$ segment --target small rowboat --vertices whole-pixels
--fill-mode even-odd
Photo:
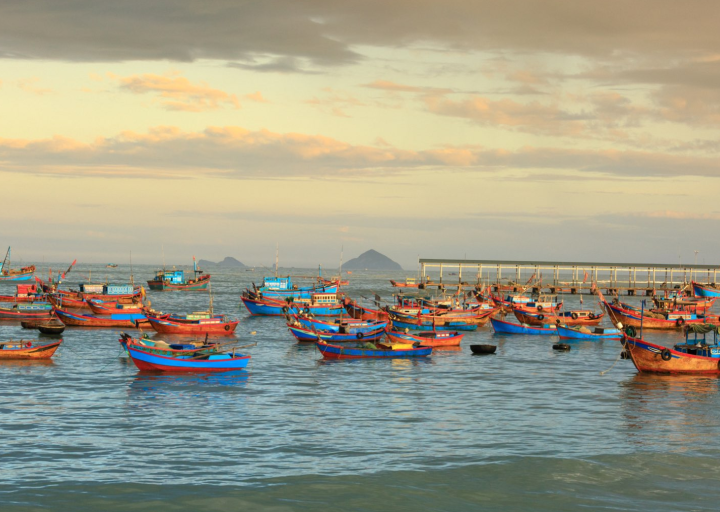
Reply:
[[[63,333],[65,329],[65,325],[58,319],[54,319],[48,322],[41,323],[37,325],[37,329],[43,334],[52,335],[58,335]]]
[[[396,343],[418,343],[423,346],[434,347],[459,346],[464,336],[464,333],[449,331],[437,331],[421,332],[417,334],[412,334],[403,332],[389,331],[386,333],[389,340]]]
[[[39,343],[36,341],[21,340],[15,341],[6,341],[0,342],[0,360],[29,359],[47,359],[51,358],[63,340],[53,341],[49,343]]]
[[[148,315],[147,319],[154,330],[160,333],[167,334],[203,334],[226,335],[232,335],[239,324],[239,320],[231,320],[225,315],[213,315],[208,318],[202,318],[194,319],[166,314],[164,315]]]
[[[303,327],[310,329],[315,329],[319,331],[324,331],[340,333],[355,334],[359,332],[365,333],[386,328],[389,322],[384,321],[367,321],[351,319],[337,319],[333,321],[328,321],[318,320],[301,316],[295,316],[293,319]]]
[[[128,354],[138,369],[142,371],[187,372],[223,372],[240,370],[246,368],[250,359],[250,355],[234,354],[207,354],[170,356],[157,354],[140,345],[128,344]]]
[[[592,340],[596,341],[608,339],[621,339],[623,335],[619,329],[613,328],[604,328],[596,327],[592,330],[582,327],[571,327],[559,325],[557,327],[557,333],[560,339],[577,339]]]
[[[557,326],[554,324],[550,324],[542,326],[532,326],[524,324],[517,324],[509,322],[496,318],[491,318],[492,325],[496,333],[503,334],[517,334],[540,335],[557,335]]]
[[[497,346],[493,345],[485,344],[479,344],[477,345],[471,345],[470,347],[473,354],[485,355],[489,354],[493,354],[496,352]]]
[[[128,352],[128,346],[131,345],[137,346],[146,351],[160,355],[172,356],[187,355],[195,355],[209,353],[218,353],[218,343],[207,343],[203,341],[198,342],[168,343],[158,340],[151,340],[148,338],[133,338],[125,333],[121,333],[121,337],[118,340],[126,353]]]
[[[409,322],[392,319],[391,321],[393,326],[397,330],[403,330],[407,329],[412,330],[431,331],[435,330],[452,331],[474,331],[478,329],[478,324],[470,324],[463,322],[457,322],[453,321],[447,322],[442,325],[438,324],[433,325],[432,322],[419,324],[416,322]]]
[[[389,349],[357,348],[329,344],[322,341],[317,341],[316,347],[325,359],[368,359],[391,358],[405,358],[426,357],[432,354],[433,347],[423,347],[404,349]]]
[[[321,340],[328,342],[347,342],[368,341],[376,341],[381,339],[385,335],[384,327],[370,331],[350,333],[344,333],[318,330],[291,324],[288,324],[288,328],[295,338],[300,342],[314,342]]]
[[[361,320],[379,320],[388,321],[389,319],[388,312],[382,309],[375,309],[362,306],[352,299],[345,298],[344,305],[346,312],[353,318]]]
[[[140,324],[147,323],[147,318],[143,315],[136,315],[130,314],[126,315],[120,314],[100,317],[76,313],[61,309],[55,308],[55,313],[60,320],[67,326],[82,327],[105,328],[135,328]]]

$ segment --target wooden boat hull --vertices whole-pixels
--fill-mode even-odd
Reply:
[[[424,314],[416,315],[394,312],[391,311],[390,315],[391,319],[409,323],[415,322],[424,325],[429,325],[444,326],[450,324],[470,324],[480,326],[486,325],[490,318],[500,310],[497,307],[490,309],[485,309],[478,312],[442,312],[438,314]]]
[[[55,313],[60,320],[67,326],[80,327],[105,328],[134,328],[147,322],[147,317],[140,315],[112,315],[109,317],[99,317],[71,312],[56,308]]]
[[[390,280],[390,282],[393,287],[400,288],[418,288],[420,284],[415,284],[398,282],[393,280]]]
[[[389,320],[389,316],[387,312],[381,309],[372,309],[364,307],[349,299],[345,299],[344,305],[346,312],[353,318],[360,320],[380,320],[387,321]]]
[[[182,322],[173,321],[172,319],[155,317],[147,317],[152,328],[159,333],[168,334],[202,334],[225,335],[233,335],[240,321],[224,322],[220,321],[211,323],[207,322],[202,323]]]
[[[608,315],[613,324],[620,322],[626,327],[631,326],[637,329],[641,328],[646,329],[679,330],[683,328],[685,324],[696,324],[709,323],[713,325],[720,325],[720,319],[716,316],[709,316],[704,318],[675,320],[652,318],[646,315],[642,315],[640,311],[625,309],[606,302],[604,302]]]
[[[313,294],[326,294],[337,293],[338,289],[338,285],[336,284],[304,288],[300,288],[296,290],[280,290],[264,289],[260,288],[257,292],[261,294],[265,298],[284,300],[289,298],[298,299],[310,299]]]
[[[492,325],[496,333],[503,334],[514,334],[537,335],[557,335],[557,330],[556,326],[549,327],[529,326],[525,326],[509,322],[496,318],[491,318]]]
[[[22,321],[35,320],[48,320],[53,317],[53,310],[39,311],[35,312],[23,311],[16,311],[5,309],[0,309],[0,320]]]
[[[19,271],[10,270],[10,273],[0,273],[0,282],[14,282],[27,281],[32,279],[34,275],[35,270],[35,266],[27,267],[27,270],[24,269]]]
[[[343,331],[351,334],[355,334],[359,332],[368,332],[380,329],[386,329],[388,322],[384,321],[363,321],[351,320],[340,323],[319,320],[315,320],[310,318],[300,316],[295,318],[304,328],[313,329],[320,331],[325,331],[339,333]]]
[[[565,315],[536,313],[532,313],[524,310],[514,309],[513,312],[516,317],[521,323],[525,323],[531,325],[544,325],[550,323],[561,325],[572,325],[595,326],[599,325],[604,316],[604,312],[593,316],[593,318],[587,317],[582,317],[574,318],[570,315]]]
[[[247,297],[241,297],[243,303],[252,316],[274,316],[297,315],[301,313],[312,314],[315,316],[340,316],[344,309],[341,304],[312,304],[308,305],[289,303],[282,301],[263,299],[254,299]]]
[[[424,347],[402,350],[389,350],[377,349],[379,350],[368,349],[352,348],[329,344],[322,342],[316,342],[316,347],[325,359],[372,359],[395,358],[407,358],[426,357],[432,354],[433,347]]]
[[[459,346],[465,334],[455,331],[451,331],[431,332],[426,334],[432,334],[432,336],[428,336],[416,335],[408,333],[392,331],[388,331],[386,334],[391,341],[397,343],[419,343],[423,346],[430,347],[438,347]]]
[[[43,344],[39,344],[34,341],[27,341],[23,340],[22,347],[14,348],[7,348],[8,342],[0,342],[0,360],[16,360],[39,359],[48,359],[52,357],[63,340],[59,340]]]
[[[224,372],[241,370],[247,367],[250,359],[250,355],[239,355],[235,357],[219,354],[215,355],[211,354],[199,357],[185,356],[167,356],[156,354],[142,349],[135,345],[128,345],[128,354],[138,369],[142,371],[181,372]]]
[[[623,338],[623,345],[628,352],[633,363],[639,372],[679,374],[720,374],[720,357],[707,357],[688,354],[648,342],[638,338],[627,337]],[[716,349],[720,354],[720,349]]]
[[[589,340],[596,341],[620,339],[624,336],[618,329],[616,333],[601,334],[597,333],[583,333],[565,326],[559,325],[557,327],[557,333],[560,339],[568,339]]]
[[[349,333],[348,334],[314,330],[290,324],[288,324],[288,328],[295,338],[300,342],[315,342],[319,339],[326,342],[347,342],[370,341],[376,341],[380,339],[384,336],[385,332],[383,328],[367,332]]]
[[[127,354],[129,346],[134,346],[140,350],[158,355],[173,356],[192,356],[204,354],[217,353],[217,344],[202,345],[192,349],[177,349],[173,348],[174,344],[166,347],[152,346],[145,343],[141,340],[135,339],[128,336],[123,333],[118,341],[121,345]],[[122,335],[127,336],[127,338],[123,338]]]
[[[96,315],[128,314],[144,315],[144,307],[141,303],[134,307],[119,307],[120,303],[116,301],[107,302],[96,299],[91,299],[86,302],[90,310]]]

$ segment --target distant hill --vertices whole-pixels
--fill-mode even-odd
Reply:
[[[232,257],[227,257],[220,262],[216,263],[211,261],[202,259],[198,261],[198,264],[201,268],[205,266],[216,266],[229,268],[234,267],[239,268],[243,268],[247,267],[243,263]]]
[[[386,256],[374,250],[369,250],[357,257],[348,261],[347,263],[343,264],[343,269],[354,270],[360,270],[364,269],[373,270],[402,270],[401,266]]]

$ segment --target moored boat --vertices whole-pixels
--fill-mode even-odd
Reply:
[[[127,344],[128,353],[133,362],[140,371],[185,372],[225,372],[246,369],[251,356],[232,353],[202,354],[192,355],[188,354],[176,355],[161,355],[139,345]]]
[[[543,325],[553,323],[560,325],[591,325],[589,326],[599,325],[604,316],[604,313],[595,314],[592,310],[577,310],[561,312],[556,312],[552,310],[546,313],[535,313],[520,309],[514,309],[513,312],[516,317],[521,323],[531,325]]]
[[[53,316],[53,306],[49,303],[23,303],[19,304],[14,304],[9,307],[0,307],[0,320],[13,320],[17,321],[40,320],[47,320]]]
[[[318,341],[315,346],[325,359],[369,359],[392,358],[405,358],[426,357],[432,354],[433,347],[421,347],[405,349],[388,349],[356,347],[351,347],[329,344],[322,341]]]
[[[548,324],[541,326],[534,326],[523,324],[516,324],[494,317],[491,320],[492,325],[496,333],[503,334],[516,334],[539,335],[557,335],[557,326],[554,324]]]
[[[441,323],[437,322],[436,323],[424,321],[407,321],[396,319],[391,317],[391,322],[394,329],[402,331],[406,329],[412,330],[429,331],[473,331],[477,330],[479,324],[475,323],[469,323],[462,321],[446,321]]]
[[[132,302],[127,304],[116,301],[109,301],[98,299],[90,299],[86,301],[88,306],[95,315],[128,314],[135,314],[144,315],[144,307],[142,303],[138,302]]]
[[[34,265],[25,266],[19,269],[14,269],[10,268],[10,261],[11,249],[9,246],[5,258],[2,264],[0,264],[0,281],[24,281],[32,279],[36,268]]]
[[[157,314],[148,312],[147,319],[154,330],[160,333],[167,334],[199,334],[232,335],[239,324],[239,320],[231,320],[225,315],[215,315],[211,313],[197,313],[186,315]]]
[[[0,360],[9,360],[42,359],[48,359],[52,357],[57,349],[61,344],[63,340],[62,339],[45,343],[34,340],[0,341]]]
[[[276,316],[295,315],[303,313],[318,316],[340,316],[344,310],[344,306],[338,301],[338,297],[336,293],[328,294],[312,294],[309,299],[291,299],[288,301],[280,299],[262,297],[257,294],[246,290],[241,297],[243,303],[252,316]]]
[[[16,293],[12,295],[0,295],[0,302],[6,302],[17,303],[28,302],[45,301],[45,294],[38,289],[37,285],[33,284],[18,284],[16,287]]]
[[[116,314],[99,317],[100,316],[89,315],[67,311],[59,308],[54,308],[55,314],[66,326],[81,327],[104,328],[135,328],[142,324],[148,323],[145,315],[129,314]]]
[[[353,318],[363,320],[381,320],[388,321],[389,317],[388,312],[384,309],[380,308],[376,309],[371,308],[360,305],[356,301],[346,297],[344,300],[344,306],[347,313]]]
[[[698,324],[709,324],[716,325],[720,324],[720,318],[716,315],[708,315],[699,313],[695,310],[691,309],[682,309],[671,311],[645,311],[619,303],[616,304],[603,301],[604,308],[605,307],[609,317],[613,324],[621,323],[626,326],[631,326],[636,328],[673,330],[676,329],[682,329],[685,325]]]
[[[592,329],[583,326],[569,327],[570,326],[557,325],[557,333],[560,339],[571,339],[592,340],[596,341],[608,339],[621,339],[623,334],[618,328],[607,328],[595,327]]]
[[[693,281],[692,284],[693,292],[696,297],[701,297],[720,298],[720,287],[715,283],[698,283]]]
[[[386,333],[389,340],[396,343],[418,343],[422,346],[436,347],[459,346],[465,334],[455,331],[427,331],[414,334],[391,330]]]
[[[150,289],[156,291],[197,291],[206,290],[210,282],[211,277],[210,274],[205,274],[197,268],[197,264],[193,256],[193,267],[194,277],[186,280],[184,271],[174,269],[170,270],[164,269],[156,271],[155,277],[147,282]]]
[[[384,328],[379,328],[367,331],[349,332],[336,332],[313,329],[296,324],[288,323],[288,329],[299,342],[315,342],[319,340],[327,342],[356,342],[360,340],[367,341],[378,341],[384,336],[385,332]]]

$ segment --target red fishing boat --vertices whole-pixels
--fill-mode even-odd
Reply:
[[[124,314],[115,314],[101,317],[71,312],[63,309],[55,308],[54,310],[57,317],[67,326],[82,327],[105,328],[135,328],[142,324],[146,324],[148,320],[144,315]]]
[[[610,303],[603,301],[602,303],[606,309],[610,319],[615,326],[619,322],[626,326],[631,326],[636,328],[673,330],[674,329],[682,329],[685,325],[700,324],[705,324],[720,325],[720,318],[716,315],[709,315],[701,314],[689,309],[683,309],[672,311],[661,311],[657,310],[647,311],[624,304],[619,302],[615,303]]]
[[[630,358],[639,372],[697,374],[720,374],[720,347],[717,342],[717,326],[695,324],[689,326],[686,330],[686,343],[674,345],[673,349],[648,342],[640,338],[636,338],[626,334],[622,341],[625,352],[625,357]],[[714,333],[714,343],[708,343],[704,336],[710,332]],[[695,334],[694,340],[689,340],[689,333]],[[703,334],[702,340],[696,335]]]
[[[51,358],[63,340],[62,339],[46,343],[39,342],[36,340],[0,341],[0,360],[16,360],[39,359],[47,359]]]
[[[387,321],[390,319],[387,311],[381,308],[375,309],[365,307],[357,303],[355,300],[345,297],[343,304],[348,315],[355,319],[364,320],[382,320]]]
[[[604,313],[595,314],[592,310],[576,310],[557,313],[553,311],[546,313],[533,313],[520,309],[514,309],[513,312],[518,320],[522,323],[530,325],[542,325],[552,323],[571,326],[576,325],[588,325],[593,326],[598,325],[604,317]]]
[[[45,294],[41,292],[35,284],[29,285],[24,284],[20,285],[17,285],[15,295],[0,295],[0,302],[7,302],[18,303],[40,301],[45,300]]]
[[[438,347],[459,346],[464,336],[464,333],[449,331],[431,331],[421,332],[413,334],[404,332],[392,331],[386,333],[387,338],[393,343],[410,344],[418,343],[422,346],[429,347]]]
[[[225,315],[214,315],[210,313],[197,313],[183,316],[166,314],[147,313],[147,318],[153,329],[160,333],[167,334],[201,334],[232,335],[239,324],[239,320],[231,320]]]
[[[144,315],[144,305],[139,302],[132,302],[127,304],[116,301],[106,301],[98,299],[87,299],[87,304],[94,314],[99,315],[107,315],[123,313],[126,314],[137,314]]]
[[[50,319],[53,315],[53,309],[51,305],[47,303],[32,303],[28,304],[24,303],[22,304],[15,304],[9,307],[0,307],[0,320],[28,321],[29,320],[45,320]]]

